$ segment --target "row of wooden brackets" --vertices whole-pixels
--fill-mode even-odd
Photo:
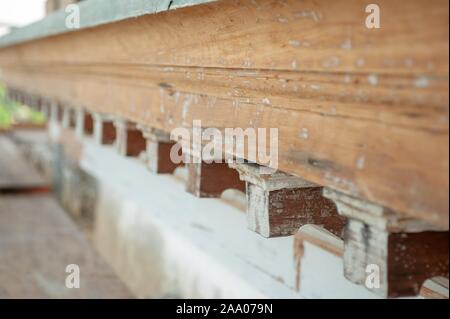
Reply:
[[[292,175],[280,171],[270,172],[253,163],[207,163],[203,161],[196,163],[176,164],[171,161],[170,152],[176,142],[171,141],[169,134],[161,130],[133,123],[104,114],[90,113],[80,109],[62,107],[57,103],[45,103],[43,99],[28,96],[11,90],[9,97],[36,108],[49,115],[51,119],[61,122],[63,127],[74,128],[79,136],[90,135],[101,145],[114,144],[122,156],[139,156],[144,154],[145,161],[150,171],[156,174],[171,174],[178,166],[185,165],[188,172],[186,187],[187,191],[198,197],[219,197],[226,189],[237,189],[246,193],[247,201],[247,218],[248,228],[266,238],[295,235],[302,226],[308,224],[318,225],[344,240],[344,276],[352,282],[363,285],[382,297],[414,296],[418,294],[423,283],[427,279],[438,276],[448,277],[448,250],[449,240],[448,229],[440,229],[417,220],[410,219],[386,207],[314,184]],[[369,265],[375,265],[379,268],[380,286],[367,287],[367,270]]]

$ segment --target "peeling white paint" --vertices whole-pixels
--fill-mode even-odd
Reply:
[[[428,77],[424,76],[420,76],[416,78],[414,82],[414,85],[419,88],[425,88],[429,86],[429,81]]]
[[[309,132],[308,128],[301,128],[300,132],[299,133],[299,137],[304,140],[310,139],[309,138]]]
[[[299,40],[290,40],[289,39],[288,44],[291,46],[296,48],[300,47],[301,43]]]
[[[309,18],[313,20],[313,21],[317,23],[318,22],[322,19],[322,15],[318,12],[310,10],[303,10],[305,11],[301,11],[294,13],[294,17],[297,18]]]
[[[365,157],[361,155],[362,156],[358,156],[358,158],[356,160],[356,165],[357,169],[362,170],[365,166]]]
[[[182,119],[185,120],[189,111],[189,108],[192,102],[193,98],[193,96],[191,95],[187,95],[183,103],[182,108]]]
[[[252,63],[250,59],[248,58],[247,57],[244,61],[243,65],[246,67],[251,67],[252,65]]]
[[[351,50],[352,48],[352,43],[350,38],[348,38],[344,40],[341,44],[341,48],[345,50]]]
[[[406,58],[404,62],[405,66],[409,68],[413,66],[413,59],[411,58]]]
[[[373,85],[374,86],[378,85],[379,80],[377,75],[375,74],[371,74],[368,76],[368,80],[369,84]]]
[[[346,83],[350,83],[351,81],[351,76],[347,74],[345,75],[344,76],[344,82]]]

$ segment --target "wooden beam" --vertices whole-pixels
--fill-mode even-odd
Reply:
[[[186,190],[190,193],[198,197],[220,197],[225,190],[234,189],[245,192],[245,183],[240,180],[239,173],[235,169],[230,167],[226,162],[215,159],[212,155],[204,154],[203,150],[203,146],[200,145],[200,150],[198,150],[192,145],[189,147],[183,147],[182,151],[183,161],[187,169],[188,173],[186,184]]]
[[[297,270],[296,277],[296,289],[300,291],[302,295],[313,298],[319,294],[326,298],[372,298],[378,296],[373,296],[370,292],[361,290],[362,287],[356,286],[350,282],[346,283],[342,281],[343,274],[341,262],[340,261],[344,254],[344,241],[320,227],[312,225],[308,225],[302,227],[296,235],[294,243],[294,257]],[[448,299],[448,278],[440,277],[432,277],[425,281],[420,290],[417,298],[438,299]],[[405,254],[401,244],[399,246],[400,252],[396,250],[395,258],[402,258]],[[423,251],[422,246],[416,257],[422,257]],[[412,269],[405,269],[404,277],[407,277],[406,273],[410,273]],[[401,279],[405,281],[411,280],[413,282],[417,279],[413,278]],[[404,259],[405,262],[411,262],[411,260]],[[328,285],[331,281],[333,285]]]
[[[377,2],[382,11],[382,28],[370,30],[364,26],[366,1],[361,0],[332,2],[324,0],[289,1],[261,0],[257,1],[221,1],[117,22],[0,48],[1,78],[11,87],[85,106],[91,111],[105,113],[169,132],[176,127],[184,127],[199,118],[209,127],[254,127],[279,128],[279,169],[307,180],[390,208],[401,214],[430,222],[448,229],[449,220],[448,181],[448,1],[442,0],[396,2],[384,0]]]
[[[157,174],[172,174],[176,168],[183,165],[183,162],[178,163],[174,163],[171,158],[171,149],[175,146],[176,142],[170,140],[170,135],[163,131],[142,125],[138,125],[138,129],[142,131],[143,136],[146,140],[146,156],[145,160],[148,168],[152,173]]]
[[[67,129],[70,128],[75,128],[76,124],[76,110],[73,108],[69,106],[63,106],[62,109],[62,126]]]
[[[94,138],[98,144],[103,145],[113,144],[116,140],[116,129],[114,125],[114,120],[111,116],[104,114],[97,113],[93,114],[94,122]]]
[[[383,297],[393,297],[417,295],[425,280],[438,276],[448,276],[449,272],[449,236],[448,231],[441,231],[432,226],[417,220],[403,217],[390,210],[372,203],[365,202],[337,192],[325,189],[324,195],[335,202],[340,214],[348,218],[348,222],[345,228],[344,239],[344,274],[350,281],[363,285],[368,289]],[[376,277],[368,278],[374,273]]]

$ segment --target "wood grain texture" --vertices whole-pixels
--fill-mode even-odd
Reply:
[[[186,190],[190,193],[198,197],[220,197],[225,190],[234,189],[245,192],[245,183],[239,179],[239,173],[235,170],[229,167],[227,163],[206,163],[202,161],[198,163],[185,163],[188,173],[188,177],[186,183]]]
[[[313,182],[389,207],[398,212],[448,228],[448,155],[448,2],[443,0],[378,1],[382,14],[382,28],[377,30],[365,28],[365,1],[283,1],[261,0],[256,1],[221,1],[109,24],[20,44],[0,49],[1,78],[10,86],[47,97],[70,102],[97,112],[103,112],[167,131],[175,127],[191,126],[193,119],[201,119],[205,127],[279,127],[279,168]]]
[[[346,218],[338,215],[336,208],[332,202],[322,196],[322,187],[293,188],[288,188],[277,190],[265,190],[258,185],[247,183],[247,215],[248,227],[252,230],[267,238],[271,237],[288,236],[296,234],[301,226],[311,224],[321,226],[338,236],[341,237]]]
[[[438,276],[448,276],[449,272],[448,244],[449,236],[448,232],[390,233],[354,220],[350,220],[345,229],[344,270],[344,275],[351,281],[365,286],[368,276],[367,267],[374,264],[379,268],[380,282],[380,287],[365,287],[383,297],[413,296],[418,294],[425,280]]]

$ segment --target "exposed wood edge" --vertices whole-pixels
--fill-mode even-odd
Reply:
[[[4,47],[21,43],[37,39],[101,25],[131,18],[136,18],[143,15],[152,14],[189,6],[210,2],[215,0],[129,0],[125,1],[119,0],[88,0],[78,4],[80,11],[80,28],[76,29],[71,29],[67,28],[65,22],[68,14],[63,9],[59,10],[43,19],[22,28],[17,29],[10,33],[0,38],[0,47]]]
[[[8,84],[98,112],[105,112],[167,131],[188,125],[195,119],[209,120],[208,126],[225,127],[263,127],[280,129],[279,168],[310,181],[386,206],[406,215],[448,227],[448,180],[442,172],[448,172],[448,141],[448,68],[448,27],[441,22],[449,18],[439,6],[448,7],[448,1],[434,1],[432,5],[419,0],[411,1],[406,5],[393,5],[391,1],[382,1],[385,10],[393,13],[391,20],[386,16],[383,29],[376,32],[364,30],[359,20],[365,15],[358,1],[344,1],[347,10],[341,10],[341,6],[328,1],[261,1],[221,1],[167,13],[148,15],[61,36],[39,40],[1,50],[2,77]],[[314,42],[314,48],[289,46],[292,30],[306,30]],[[294,15],[313,8],[325,18],[319,23]],[[327,61],[333,51],[343,60],[338,66],[329,68]],[[343,50],[341,41],[349,40],[349,31],[355,39],[351,50]],[[307,62],[297,69],[292,67],[292,59],[298,57]],[[278,16],[290,17],[289,24],[278,20]],[[367,62],[360,68],[357,63],[362,56]],[[191,32],[206,27],[208,32]],[[386,65],[387,60],[396,61],[393,66]],[[429,166],[429,158],[435,158],[433,165]],[[414,61],[410,68],[403,62]],[[237,16],[240,20],[230,20],[229,16]]]

